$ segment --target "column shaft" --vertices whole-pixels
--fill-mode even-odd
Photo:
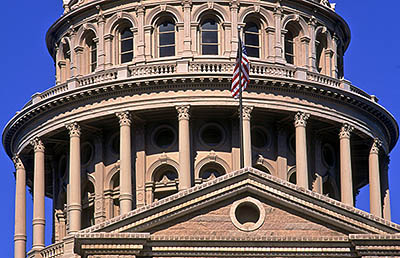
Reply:
[[[45,148],[41,140],[37,138],[30,142],[34,147],[34,171],[33,194],[33,218],[32,223],[33,229],[32,250],[40,250],[44,248],[45,244],[45,157],[44,152]]]
[[[243,143],[244,163],[244,167],[250,167],[252,166],[252,162],[251,135],[251,122],[250,124],[251,117],[251,113],[253,109],[253,107],[249,106],[244,106],[243,109]]]
[[[383,218],[389,221],[391,221],[391,213],[390,202],[389,183],[389,178],[388,172],[390,159],[388,155],[387,154],[384,158],[383,164],[382,179],[382,184],[383,204]]]
[[[351,150],[350,139],[350,135],[353,130],[353,127],[347,124],[344,124],[339,134],[340,138],[340,170],[341,192],[341,201],[346,204],[353,206],[354,205],[353,188],[352,177]]]
[[[14,156],[13,160],[16,170],[16,186],[15,209],[15,223],[14,246],[14,258],[25,258],[26,256],[26,195],[25,185],[26,181],[26,171],[24,166],[22,162],[18,156]]]
[[[379,217],[382,217],[381,192],[380,183],[380,178],[379,155],[379,149],[381,145],[381,140],[375,139],[369,154],[369,176],[370,198],[370,213]]]
[[[308,168],[307,151],[306,128],[307,121],[310,115],[302,112],[298,112],[295,117],[295,123],[296,145],[296,175],[297,185],[308,189],[309,184],[308,175]]]
[[[180,166],[179,177],[179,189],[182,190],[190,188],[191,184],[191,178],[190,155],[190,139],[189,116],[190,118],[189,112],[190,106],[186,105],[184,106],[180,106],[176,107],[178,113],[179,127],[179,162]]]
[[[72,123],[66,126],[69,131],[70,139],[70,156],[69,181],[70,188],[69,195],[69,209],[68,207],[70,221],[69,225],[69,229],[70,233],[78,232],[81,228],[81,214],[82,210],[81,199],[81,172],[80,139],[80,133],[81,135],[80,126],[76,123]]]
[[[130,117],[129,112],[123,112],[115,114],[119,117],[120,129],[120,198],[119,196],[120,204],[120,215],[125,214],[132,210],[132,187],[131,164],[131,121]]]

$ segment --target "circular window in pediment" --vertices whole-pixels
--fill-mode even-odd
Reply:
[[[265,219],[265,210],[261,202],[251,197],[248,197],[243,199],[236,201],[232,204],[230,211],[230,217],[234,225],[239,229],[243,231],[252,231],[256,230],[261,227]]]

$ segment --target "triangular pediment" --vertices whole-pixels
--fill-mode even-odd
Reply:
[[[84,230],[80,233],[149,233],[155,236],[164,236],[183,235],[192,236],[196,231],[198,236],[219,236],[216,227],[225,227],[225,232],[238,237],[245,236],[250,232],[254,235],[286,237],[307,236],[323,237],[328,236],[346,236],[352,234],[391,234],[400,232],[400,227],[396,224],[387,221],[322,195],[305,189],[252,168],[246,168],[228,174],[163,199],[148,206],[137,209],[129,213]],[[257,214],[246,213],[245,209],[238,210],[236,206],[248,205],[254,211],[264,213],[261,224],[255,229],[247,230],[246,226],[256,223]],[[252,220],[246,221],[243,217],[250,216]],[[238,224],[239,219],[243,222]],[[222,238],[226,233],[220,235]]]

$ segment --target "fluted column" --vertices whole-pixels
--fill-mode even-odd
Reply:
[[[81,228],[81,214],[82,210],[81,199],[81,167],[80,144],[80,140],[81,130],[79,124],[75,122],[65,126],[69,130],[70,142],[69,181],[69,185],[70,185],[68,194],[69,196],[69,205],[68,209],[70,222],[69,223],[69,232],[72,233],[78,232]]]
[[[33,218],[32,223],[33,229],[32,250],[40,250],[44,248],[45,244],[45,152],[45,148],[42,141],[38,138],[33,139],[30,144],[34,147],[34,171],[33,194]]]
[[[129,112],[120,112],[115,115],[119,118],[120,130],[120,198],[119,196],[120,204],[120,215],[125,214],[132,210],[132,189],[131,166],[131,118]]]
[[[379,139],[374,139],[370,152],[369,157],[369,177],[370,199],[370,213],[379,217],[382,217],[381,193],[380,182],[380,177],[379,154],[379,150],[382,144]]]
[[[180,106],[177,106],[176,109],[178,113],[179,127],[179,162],[180,166],[179,177],[179,189],[182,190],[190,188],[191,184],[191,177],[190,173],[191,169],[190,164],[190,136],[189,121],[190,115],[189,113],[190,109],[190,105],[184,105]]]
[[[24,166],[20,158],[16,154],[13,158],[13,160],[16,171],[15,175],[16,179],[16,185],[15,208],[15,221],[14,244],[14,258],[26,258],[26,238],[27,240],[26,231],[26,192],[25,188],[26,178],[26,171]]]
[[[350,143],[350,139],[351,133],[355,128],[347,124],[344,124],[341,129],[339,134],[340,142],[340,170],[341,192],[341,201],[346,204],[353,206],[354,204],[353,192],[352,173],[351,147]]]
[[[243,143],[244,163],[244,167],[250,167],[252,166],[252,162],[251,135],[251,122],[250,124],[251,117],[251,113],[254,107],[250,106],[243,106]]]
[[[309,184],[308,179],[308,170],[307,149],[306,130],[307,120],[309,119],[310,115],[306,113],[302,112],[298,112],[295,116],[295,121],[294,126],[295,124],[296,148],[296,175],[297,185],[298,185],[307,189]]]

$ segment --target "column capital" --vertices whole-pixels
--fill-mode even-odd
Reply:
[[[295,121],[294,123],[295,127],[306,127],[307,123],[308,118],[309,120],[310,114],[303,112],[297,112],[294,119]]]
[[[370,152],[370,154],[379,154],[379,150],[382,146],[382,141],[380,139],[376,138],[375,138],[372,145]]]
[[[43,143],[40,138],[37,137],[35,138],[34,139],[30,141],[30,143],[34,148],[34,152],[44,152],[45,150],[44,144]]]
[[[13,158],[12,159],[16,170],[20,169],[24,169],[24,166],[18,154],[14,154]]]
[[[243,108],[243,111],[242,116],[244,120],[249,120],[251,119],[251,115],[253,108],[253,106],[243,106],[242,110]]]
[[[80,137],[81,133],[81,129],[78,123],[77,122],[73,122],[65,125],[66,127],[69,131],[70,138],[71,137]]]
[[[116,115],[119,119],[120,126],[130,126],[132,122],[131,116],[129,112],[130,111],[125,111],[121,112],[117,112]]]
[[[344,123],[341,128],[339,135],[339,137],[340,139],[345,138],[350,138],[351,134],[354,129],[354,127],[346,123]]]
[[[178,120],[189,120],[190,116],[190,105],[180,105],[182,106],[177,106],[175,107],[178,113]]]

